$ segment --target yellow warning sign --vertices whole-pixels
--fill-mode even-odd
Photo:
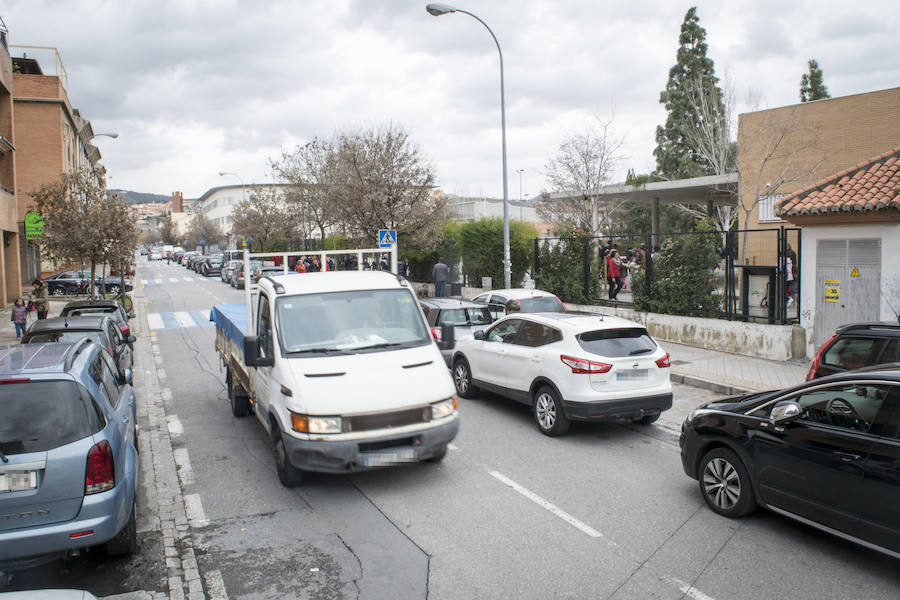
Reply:
[[[839,287],[824,287],[824,302],[832,302],[834,303],[839,302]]]
[[[823,283],[827,286],[839,286],[840,283],[839,280],[830,280],[826,279]]]
[[[859,268],[854,267],[851,273],[851,276],[854,277],[860,277],[860,273],[858,269]]]

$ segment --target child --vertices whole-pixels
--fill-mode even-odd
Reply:
[[[27,311],[23,298],[18,298],[15,302],[15,304],[12,310],[11,320],[15,326],[16,335],[17,339],[21,339],[25,332],[27,319]]]

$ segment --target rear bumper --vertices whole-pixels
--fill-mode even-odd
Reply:
[[[672,407],[673,397],[672,392],[624,399],[585,402],[565,401],[563,403],[566,415],[569,419],[583,421],[596,421],[623,418],[631,418],[647,416],[658,414]]]
[[[393,464],[423,461],[442,453],[457,434],[460,420],[456,418],[450,422],[427,430],[349,441],[317,441],[301,440],[288,436],[284,436],[285,445],[292,464],[300,470],[328,473],[348,473],[368,470]]]

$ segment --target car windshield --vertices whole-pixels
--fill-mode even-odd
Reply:
[[[66,330],[64,331],[41,332],[29,335],[23,339],[23,343],[55,343],[59,342],[68,343],[74,343],[86,337],[102,346],[106,346],[106,340],[101,336],[101,332],[96,330],[81,331],[75,330]]]
[[[92,435],[102,429],[105,424],[101,415],[85,390],[73,381],[31,381],[26,383],[10,383],[0,386],[0,413],[3,417],[0,421],[0,452],[7,455],[46,451]]]
[[[414,297],[407,289],[390,289],[335,292],[278,298],[276,305],[276,317],[281,336],[282,349],[288,353],[326,353],[336,351],[373,351],[431,344],[431,340]]]
[[[645,328],[624,328],[622,329],[610,329],[591,331],[580,334],[576,338],[579,344],[585,351],[598,355],[612,358],[619,357],[638,356],[650,354],[658,347]]]
[[[511,304],[519,304],[514,308],[519,308],[521,312],[565,312],[565,308],[561,302],[554,296],[542,296],[538,297],[527,297],[514,300]]]
[[[486,325],[492,322],[491,314],[487,306],[482,307],[477,307],[453,309],[442,310],[439,316],[439,324],[446,323],[456,326],[463,326]]]

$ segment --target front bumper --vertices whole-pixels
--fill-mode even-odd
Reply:
[[[403,462],[417,462],[429,459],[445,451],[446,447],[457,435],[460,420],[456,418],[448,423],[429,429],[408,433],[345,441],[319,441],[301,440],[285,435],[284,439],[285,447],[292,464],[300,470],[327,473],[352,473]]]
[[[622,418],[632,418],[656,415],[672,407],[673,397],[672,392],[654,395],[623,399],[586,402],[563,401],[566,416],[570,419],[581,421],[598,421]]]

